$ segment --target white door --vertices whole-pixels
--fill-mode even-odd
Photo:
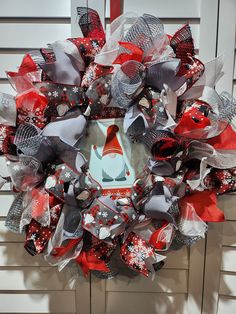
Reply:
[[[14,196],[10,191],[6,191],[6,188],[0,192],[0,313],[57,313],[70,314],[78,313],[85,314],[89,313],[89,306],[90,302],[89,297],[89,282],[81,279],[78,283],[80,289],[69,287],[67,275],[62,273],[59,274],[55,267],[51,267],[39,257],[32,257],[25,251],[23,246],[24,238],[16,234],[9,233],[4,226],[4,220]],[[53,41],[70,37],[71,31],[71,24],[70,20],[71,10],[70,0],[4,0],[0,2],[0,91],[14,94],[14,91],[7,82],[4,70],[14,70],[18,67],[25,52],[30,49],[44,47]]]
[[[112,280],[108,280],[102,281],[92,276],[91,281],[91,314],[117,314],[121,313],[138,314],[145,313],[152,314],[156,313],[165,314],[182,314],[201,313],[204,266],[205,243],[203,239],[191,249],[184,248],[177,252],[169,253],[166,264],[163,269],[158,272],[154,281],[140,277],[130,280],[125,277],[119,276]],[[217,22],[218,1],[214,0],[207,1],[195,0],[190,1],[186,0],[170,1],[172,0],[123,0],[123,11],[126,12],[134,11],[139,14],[148,13],[155,15],[161,18],[164,23],[166,32],[172,34],[187,21],[190,23],[195,41],[195,46],[200,56],[204,61],[208,61],[214,58],[216,54]],[[106,10],[106,23],[109,27],[109,7]]]
[[[4,226],[4,219],[14,196],[8,191],[2,191],[0,197],[0,313],[61,313],[102,314],[131,313],[190,314],[200,314],[203,305],[202,301],[205,255],[205,240],[201,241],[189,250],[185,248],[177,252],[169,253],[166,265],[157,275],[154,281],[140,277],[132,281],[119,277],[113,280],[101,281],[93,277],[87,281],[81,279],[75,288],[69,287],[65,274],[59,274],[54,267],[50,267],[38,257],[32,258],[25,253],[23,246],[23,238],[7,232]],[[24,53],[29,49],[42,47],[53,41],[70,37],[72,25],[72,34],[77,31],[76,21],[74,17],[75,1],[65,0],[1,0],[0,7],[0,91],[14,93],[7,82],[4,69],[15,69],[19,64]],[[217,44],[218,0],[144,0],[124,0],[123,11],[134,11],[139,14],[150,13],[160,17],[163,21],[167,32],[173,34],[186,20],[190,23],[195,41],[195,46],[203,61],[208,61],[215,57]],[[106,11],[106,25],[109,26],[109,0],[106,6],[103,0],[88,0],[88,6],[97,8],[102,16]],[[212,271],[207,256],[205,276],[206,286],[217,274]],[[236,244],[226,236],[225,248]],[[87,4],[87,0],[76,0],[79,6]],[[209,245],[212,233],[210,229],[207,245]],[[229,224],[234,231],[236,227],[233,222]],[[210,293],[210,287],[204,289],[204,293]],[[224,19],[229,23],[228,16]],[[71,9],[73,14],[70,21]],[[206,309],[205,313],[212,313]],[[230,219],[236,219],[235,215]],[[235,4],[235,0],[230,1]],[[226,225],[225,230],[229,230]]]
[[[236,194],[232,193],[229,195],[224,195],[219,198],[219,207],[224,210],[227,221],[221,224],[210,224],[209,232],[207,238],[204,288],[203,303],[203,314],[232,314],[236,312]],[[218,55],[224,54],[224,70],[225,74],[215,88],[220,92],[224,90],[234,94],[236,99],[236,66],[235,62],[236,28],[236,0],[225,0],[220,1],[219,12],[218,38],[217,51]],[[236,125],[234,119],[233,121],[234,128]]]

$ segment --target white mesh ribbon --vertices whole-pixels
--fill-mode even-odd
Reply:
[[[13,158],[12,157],[12,161],[8,160],[7,163],[8,168],[12,183],[19,191],[28,191],[30,190],[41,182],[44,176],[42,172],[42,166],[40,162],[36,159],[30,156],[19,155],[21,156]]]
[[[21,218],[20,226],[20,230],[22,230],[24,226],[29,224],[33,218],[35,220],[43,226],[49,226],[50,224],[49,198],[49,194],[42,188],[40,189],[34,189],[31,191],[26,192],[23,198],[23,202],[22,206],[23,208],[23,212]]]
[[[189,149],[189,153],[187,157],[188,160],[195,159],[200,159],[205,158],[207,164],[213,167],[220,169],[226,169],[236,167],[236,152],[232,150],[218,150],[214,149],[211,145],[197,141],[192,141],[190,146]]]
[[[207,158],[205,157],[203,157],[200,164],[200,171],[199,176],[197,179],[187,180],[187,182],[191,188],[193,190],[197,190],[202,191],[206,188],[204,184],[204,180],[206,176],[210,173],[211,169],[211,167],[208,167],[207,162]]]
[[[159,242],[165,243],[165,245],[163,249],[157,249],[163,251],[167,251],[169,248],[172,242],[173,238],[175,234],[175,226],[171,223],[170,223],[165,226],[166,227],[161,228],[161,230],[158,235],[156,242],[158,243]]]
[[[152,53],[154,52],[157,45],[162,46],[162,40],[165,34],[164,31],[164,27],[160,20],[156,17],[148,14],[144,14],[144,15],[139,17],[136,21],[131,27],[125,36],[124,39],[125,42],[130,42],[135,45],[142,49],[144,53],[144,59],[148,57]],[[158,43],[161,42],[161,44]]]
[[[0,93],[0,123],[5,125],[14,126],[16,125],[16,109],[15,98],[11,95],[6,94],[4,93]]]
[[[27,92],[27,91],[31,90],[35,90],[33,83],[34,82],[41,82],[41,78],[42,70],[38,70],[36,71],[27,73],[24,75],[9,76],[9,73],[8,75],[8,79],[10,83],[14,90],[15,90],[19,93]]]
[[[71,225],[68,221],[66,224],[67,215],[71,208],[66,206],[64,207],[59,220],[54,235],[50,239],[48,244],[47,253],[45,256],[45,260],[47,260],[50,264],[54,265],[58,265],[59,272],[72,260],[77,258],[82,250],[83,242],[82,240],[72,249],[60,258],[53,258],[52,254],[54,249],[59,247],[68,240],[73,239],[77,239],[82,236],[83,232],[81,225],[78,221],[78,217],[80,217],[80,215],[75,218],[76,220],[74,223],[72,220]],[[76,226],[76,229],[70,230],[65,230],[65,224],[69,225]],[[76,209],[77,213],[79,213],[77,207]]]
[[[41,135],[41,131],[35,126],[31,124],[20,124],[18,128],[14,138],[14,143],[20,151],[24,153],[26,155],[32,156],[36,154],[38,150],[43,139],[43,136]]]
[[[138,17],[132,13],[126,13],[115,20],[111,25],[111,35],[107,42],[104,46],[100,53],[95,57],[95,62],[99,64],[106,65],[112,65],[114,61],[120,53],[124,52],[124,48],[119,46],[119,42],[128,42],[133,44],[140,48],[144,52],[143,57],[143,62],[150,62],[160,58],[161,55],[166,57],[173,54],[172,48],[168,50],[168,39],[164,31],[164,27],[160,20],[154,16],[148,14]]]
[[[204,89],[206,86],[213,88],[222,76],[223,74],[222,68],[223,70],[223,58],[224,57],[220,56],[204,64],[205,68],[204,72],[194,85],[181,96],[180,99],[190,99],[197,98],[201,97]]]
[[[124,36],[128,29],[137,21],[138,17],[135,13],[130,12],[123,15],[122,15],[113,21],[110,27],[111,33],[110,37],[107,41],[105,45],[103,47],[100,53],[95,56],[95,61],[96,63],[108,66],[113,64],[113,62],[116,58],[118,54],[119,50],[119,41],[123,41],[124,40]]]
[[[204,238],[208,228],[206,223],[197,215],[195,209],[189,204],[188,204],[181,209],[181,218],[179,224],[179,231],[184,235],[190,237],[194,237],[198,236]]]

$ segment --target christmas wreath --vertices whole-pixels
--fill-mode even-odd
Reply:
[[[236,190],[236,136],[231,123],[236,113],[236,101],[227,93],[217,94],[213,87],[222,74],[222,57],[203,64],[196,56],[190,27],[187,23],[172,36],[166,34],[160,20],[154,16],[146,14],[139,16],[129,13],[118,17],[111,25],[111,35],[107,40],[97,12],[87,8],[78,8],[78,21],[84,37],[53,42],[47,49],[33,50],[26,54],[17,72],[7,72],[9,80],[17,92],[16,97],[0,93],[0,150],[6,161],[6,167],[1,169],[1,185],[11,181],[15,197],[6,218],[6,226],[12,232],[25,233],[25,249],[30,255],[43,254],[48,263],[59,266],[59,270],[71,264],[80,267],[85,275],[91,272],[102,278],[110,278],[119,273],[130,275],[138,273],[147,276],[154,273],[164,265],[165,251],[174,251],[185,245],[189,246],[205,236],[208,222],[224,222],[224,214],[217,206],[217,195]]]

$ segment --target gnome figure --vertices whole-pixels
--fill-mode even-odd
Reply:
[[[70,109],[70,105],[71,106],[66,93],[64,89],[63,92],[61,96],[61,100],[57,107],[57,110],[58,114],[60,117],[65,115],[65,113]]]
[[[124,160],[122,148],[118,140],[117,135],[118,130],[119,132],[119,126],[115,125],[110,125],[107,129],[107,135],[106,139],[105,144],[102,151],[102,155],[100,155],[97,149],[97,146],[94,145],[94,150],[97,158],[102,161],[102,182],[122,181],[126,181],[126,176],[130,175],[128,168]]]

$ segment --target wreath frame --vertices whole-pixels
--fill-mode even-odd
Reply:
[[[217,206],[217,196],[236,189],[235,133],[230,124],[236,113],[236,101],[228,94],[224,92],[219,96],[211,86],[204,86],[202,77],[207,78],[206,66],[195,56],[193,40],[190,27],[186,24],[172,36],[167,36],[160,20],[152,15],[134,16],[133,23],[127,31],[123,31],[130,16],[125,14],[114,21],[115,28],[110,39],[106,43],[104,31],[97,12],[88,8],[78,8],[79,24],[85,38],[72,38],[62,42],[55,42],[49,48],[31,52],[25,55],[18,72],[7,72],[10,81],[19,93],[16,97],[0,94],[0,102],[4,109],[0,117],[1,127],[1,152],[7,159],[8,175],[2,176],[2,184],[11,180],[17,195],[6,218],[6,226],[12,232],[26,232],[25,248],[32,256],[45,252],[45,260],[61,269],[74,262],[87,276],[90,270],[100,278],[110,278],[123,271],[121,260],[130,268],[128,275],[139,273],[147,277],[163,266],[166,256],[159,254],[166,251],[178,249],[185,245],[189,246],[205,236],[208,222],[224,222],[224,214]],[[149,160],[141,176],[136,179],[131,188],[120,195],[102,195],[102,186],[91,175],[85,158],[79,149],[90,119],[111,116],[124,118],[124,131],[133,142],[140,141],[151,154]],[[109,151],[121,158],[122,152],[113,127],[110,131],[103,155]],[[213,66],[221,64],[221,59],[214,59]],[[118,262],[114,255],[118,253],[121,258]]]

